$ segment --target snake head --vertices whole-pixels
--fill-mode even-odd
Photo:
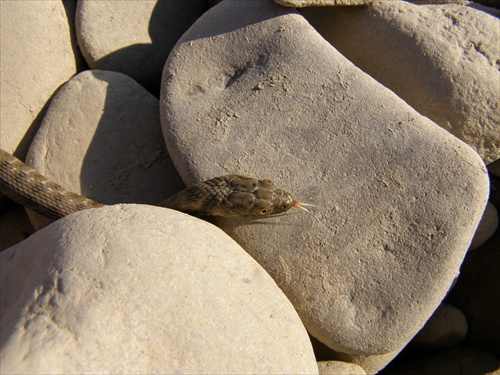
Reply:
[[[232,192],[228,195],[228,202],[232,208],[223,216],[240,216],[265,217],[286,212],[292,207],[297,208],[310,213],[310,211],[303,206],[315,206],[313,205],[304,203],[293,199],[291,194],[277,187],[269,180],[260,180],[243,176],[232,176],[231,187]]]
[[[281,213],[289,210],[292,206],[293,200],[290,194],[283,190],[278,188],[269,180],[260,180],[243,176],[238,176],[231,181],[231,192],[228,196],[227,201],[231,206],[230,214],[224,216],[241,216],[264,217]]]
[[[160,204],[162,206],[197,215],[229,217],[266,217],[286,212],[292,207],[303,208],[301,202],[295,201],[289,193],[276,187],[270,180],[261,180],[239,175],[226,175],[201,182],[180,192]]]

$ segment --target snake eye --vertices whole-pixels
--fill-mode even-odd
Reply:
[[[268,213],[268,209],[264,209],[266,208],[263,209],[259,212],[263,215],[267,214]]]

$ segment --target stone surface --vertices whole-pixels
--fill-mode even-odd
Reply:
[[[476,251],[469,251],[465,257],[457,283],[451,291],[446,301],[450,304],[460,309],[466,317],[468,325],[468,333],[463,345],[471,346],[486,350],[500,357],[500,318],[500,303],[498,303],[498,292],[500,288],[500,274],[499,270],[500,260],[500,234],[498,230],[492,238]]]
[[[77,21],[78,41],[90,68],[115,71],[129,75],[154,94],[158,96],[162,70],[170,51],[176,42],[195,20],[208,8],[207,0],[129,1],[104,1],[78,0]]]
[[[295,7],[299,8],[313,6],[325,6],[346,5],[365,5],[370,3],[375,0],[274,0],[278,4],[287,7]]]
[[[81,73],[69,81],[54,98],[30,149],[27,162],[42,174],[70,190],[106,204],[121,203],[139,203],[156,204],[184,187],[168,155],[162,136],[159,117],[158,100],[132,79],[120,73],[104,71],[87,71]],[[48,220],[42,220],[41,216],[29,213],[36,228],[41,228],[47,224]]]
[[[23,207],[19,206],[13,206],[0,212],[0,252],[24,240],[35,231]]]
[[[366,372],[359,366],[355,364],[345,362],[337,361],[319,361],[318,364],[318,370],[320,375],[366,375]]]
[[[380,370],[385,368],[389,363],[391,363],[404,347],[403,345],[390,352],[385,354],[377,355],[370,355],[350,354],[337,352],[333,357],[335,360],[349,362],[357,365],[364,369],[364,370],[368,375],[372,375],[378,374]]]
[[[485,375],[491,373],[497,373],[500,368],[498,358],[490,353],[473,348],[459,348],[455,349],[451,349],[428,358],[420,359],[401,368],[393,371],[388,372],[388,375],[441,375],[445,374],[450,375]]]
[[[494,234],[498,227],[499,218],[498,217],[498,213],[494,205],[490,202],[488,202],[480,222],[472,240],[470,247],[472,249],[476,249],[482,245]]]
[[[488,178],[482,161],[472,149],[415,111],[390,91],[352,65],[335,50],[299,15],[270,1],[251,1],[221,2],[203,15],[182,38],[170,55],[165,68],[160,106],[162,123],[170,154],[186,184],[228,173],[239,173],[270,179],[300,199],[318,206],[312,215],[298,211],[261,221],[223,220],[217,222],[268,271],[291,300],[311,334],[337,351],[363,355],[383,354],[401,349],[422,326],[444,297],[460,265],[485,206],[488,193]]]
[[[397,349],[392,352],[380,355],[360,355],[337,352],[330,348],[313,337],[311,337],[311,340],[316,357],[318,361],[318,368],[320,369],[319,362],[327,362],[334,361],[353,364],[358,366],[364,370],[368,374],[375,374],[388,365],[399,353],[403,347]]]
[[[434,349],[449,348],[457,345],[464,340],[467,333],[467,322],[463,313],[458,309],[443,302],[436,310],[417,335],[413,338],[412,343],[427,349]]]
[[[334,7],[317,9],[309,8],[303,10],[303,14],[314,27],[336,48],[356,65],[396,93],[418,111],[466,142],[478,152],[487,164],[500,158],[500,73],[497,65],[500,60],[500,20],[484,12],[464,6],[451,4],[439,5],[416,5],[403,1],[376,2],[368,7]]]
[[[76,73],[77,66],[73,50],[68,17],[62,1],[36,1],[26,0],[24,1],[0,1],[0,32],[1,36],[0,51],[0,148],[14,154],[24,160],[29,145],[43,117],[44,108],[58,87]]]
[[[264,373],[317,374],[317,366],[308,336],[293,307],[266,272],[240,247],[219,229],[206,222],[178,212],[162,208],[136,205],[118,205],[76,213],[62,219],[1,254],[1,373],[206,373],[215,374]]]

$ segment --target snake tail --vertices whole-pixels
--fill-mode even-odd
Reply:
[[[56,183],[50,181],[35,170],[19,160],[12,155],[0,149],[0,191],[4,194],[18,203],[50,219],[55,220],[70,214],[87,209],[101,207],[105,205],[69,191]]]

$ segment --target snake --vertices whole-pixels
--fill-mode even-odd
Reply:
[[[304,206],[308,205],[292,198],[291,194],[275,186],[273,182],[267,179],[259,179],[237,174],[232,174],[209,179],[184,189],[156,205],[196,216],[243,217],[266,217],[286,212],[293,207],[309,212]],[[0,149],[0,192],[25,207],[53,220],[57,220],[70,214],[88,209],[102,207],[106,205],[70,191],[40,174],[34,169],[4,150]]]

